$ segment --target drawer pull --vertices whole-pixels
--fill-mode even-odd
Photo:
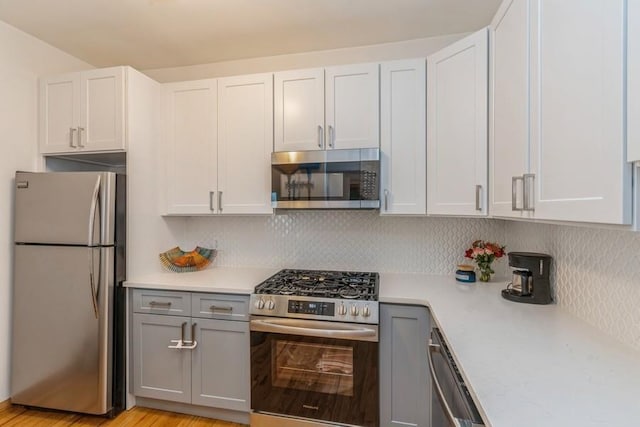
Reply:
[[[163,302],[151,301],[148,305],[152,308],[161,307],[166,308],[170,308],[172,304],[171,302]]]
[[[221,306],[211,305],[209,309],[213,312],[216,311],[222,311],[230,313],[233,311],[233,307],[231,306]]]

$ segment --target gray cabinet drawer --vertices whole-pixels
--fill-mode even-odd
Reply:
[[[202,318],[234,320],[241,321],[248,321],[249,313],[249,295],[214,294],[192,293],[192,317]]]
[[[163,314],[167,315],[184,316],[191,316],[191,294],[188,292],[183,292],[140,289],[134,289],[133,294],[133,311],[137,313]]]

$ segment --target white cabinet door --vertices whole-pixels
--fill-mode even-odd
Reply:
[[[627,161],[640,161],[640,0],[627,0],[627,78]]]
[[[204,80],[165,84],[165,104],[167,109],[166,138],[167,179],[165,185],[167,193],[167,214],[209,214],[217,212],[217,124],[217,89],[216,80]]]
[[[40,137],[40,153],[47,154],[104,151],[121,151],[126,149],[126,118],[125,95],[126,67],[113,67],[42,78],[40,82]]]
[[[487,180],[488,140],[487,136],[488,30],[483,29],[443,49],[427,58],[427,210],[428,214],[441,214],[483,216],[487,214]]]
[[[80,122],[80,73],[71,73],[63,75],[41,78],[39,86],[39,106],[40,110],[39,125],[39,147],[41,153],[50,153],[71,152],[77,150],[77,129]]]
[[[426,214],[426,59],[417,59],[381,63],[381,197],[382,205],[380,211],[381,215],[394,214],[407,214],[411,215]]]
[[[379,64],[360,64],[346,66],[333,67],[325,69],[326,86],[325,101],[326,125],[326,149],[379,148]]]
[[[549,1],[533,0],[534,10],[532,25],[532,52],[536,53],[532,59],[532,128],[531,132],[533,187],[535,217],[543,219],[625,224],[631,221],[631,167],[625,162],[626,152],[624,128],[625,71],[625,0],[595,0],[587,2],[580,0]]]
[[[250,410],[250,340],[249,323],[242,321],[211,320],[194,318],[196,347],[192,354],[192,403],[197,405],[214,407],[246,412]]]
[[[81,73],[81,110],[80,125],[78,129],[78,145],[83,151],[125,150],[125,67],[119,67],[109,68],[92,70]]]
[[[530,73],[529,50],[529,33],[530,11],[529,0],[506,0],[501,6],[492,23],[492,58],[491,65],[492,85],[490,133],[490,176],[489,185],[490,211],[493,216],[514,217],[528,217],[530,212],[522,210],[522,176],[529,172],[529,77]]]
[[[315,150],[324,149],[324,69],[309,69],[280,72],[274,74],[274,151],[294,151]]]
[[[271,189],[271,168],[270,161],[273,144],[273,74],[268,74],[253,75],[224,78],[218,80],[218,106],[219,110],[218,139],[218,212],[224,214],[269,214],[273,212],[270,201]]]

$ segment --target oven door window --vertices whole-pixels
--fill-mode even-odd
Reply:
[[[354,359],[353,348],[348,346],[342,346],[314,344],[285,340],[273,340],[272,345],[272,383],[273,387],[279,387],[351,397],[354,393]]]
[[[373,342],[251,331],[251,407],[255,411],[361,426],[378,426],[378,342]]]

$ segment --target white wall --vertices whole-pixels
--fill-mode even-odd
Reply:
[[[306,68],[400,59],[425,57],[463,37],[464,33],[444,36],[411,40],[399,42],[348,48],[264,57],[180,67],[144,70],[143,72],[159,82],[166,82],[218,77],[234,75],[247,74]]]
[[[35,170],[37,166],[37,104],[38,76],[93,67],[0,21],[0,136],[0,148],[3,153],[0,157],[0,202],[0,246],[4,247],[0,261],[0,403],[9,397],[10,332],[11,326],[12,276],[12,252],[13,178],[16,170]]]

